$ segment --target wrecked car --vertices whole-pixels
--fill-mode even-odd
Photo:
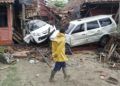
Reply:
[[[81,19],[75,20],[70,22],[67,30],[66,31],[66,39],[67,45],[71,47],[85,44],[95,42],[99,42],[100,45],[103,46],[107,43],[109,39],[111,34],[113,33],[117,33],[117,27],[116,23],[112,17],[112,15],[98,15],[100,16],[95,16]]]
[[[29,44],[29,43],[33,42],[31,43],[41,43],[45,41],[46,39],[47,41],[47,39],[51,33],[55,30],[56,30],[55,26],[53,26],[43,21],[39,20],[32,20],[28,22],[26,26],[26,27],[25,31],[26,29],[25,33],[26,31],[25,35],[26,34],[24,38],[24,41]]]

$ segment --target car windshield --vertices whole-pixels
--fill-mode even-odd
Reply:
[[[46,25],[47,23],[43,21],[39,20],[31,22],[27,25],[29,26],[29,30],[32,31],[36,30]]]
[[[64,32],[67,34],[69,34],[72,29],[73,29],[75,25],[70,23],[68,29]]]

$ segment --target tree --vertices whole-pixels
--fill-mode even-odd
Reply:
[[[64,7],[64,5],[65,5],[63,1],[55,1],[54,5],[57,7]]]
[[[62,8],[63,7],[64,7],[67,2],[67,0],[66,1],[64,0],[48,0],[48,6],[53,6],[54,8],[54,6]]]

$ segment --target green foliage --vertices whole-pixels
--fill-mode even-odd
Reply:
[[[57,1],[53,4],[57,7],[64,7],[64,5],[65,5],[63,1]]]
[[[67,4],[69,0],[48,0],[48,4],[47,5],[52,7],[53,6],[54,7],[58,7],[62,8]]]
[[[5,49],[5,47],[4,46],[0,46],[0,53],[3,53]]]

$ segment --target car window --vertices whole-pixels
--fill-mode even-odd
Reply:
[[[84,25],[85,24],[80,24],[82,25],[78,25],[73,31],[72,34],[75,33],[81,32],[85,30]]]
[[[28,23],[29,26],[29,30],[32,31],[36,30],[46,25],[47,23],[43,21],[39,20],[34,22]]]
[[[99,25],[97,21],[91,21],[93,22],[88,22],[87,25],[87,30],[91,30],[94,29],[99,28]]]
[[[105,26],[112,24],[112,20],[111,22],[110,18],[103,18],[105,19],[100,19],[99,21],[102,27]]]
[[[68,29],[64,32],[67,34],[69,34],[74,27],[75,25],[71,23],[70,22]]]

